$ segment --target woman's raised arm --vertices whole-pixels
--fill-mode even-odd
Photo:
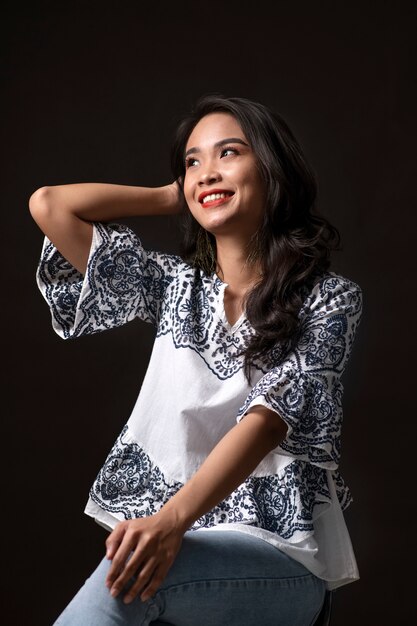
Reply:
[[[29,208],[33,218],[44,233],[68,261],[83,274],[85,273],[92,237],[92,222],[99,221],[105,222],[131,216],[150,215],[167,215],[179,212],[181,204],[178,185],[174,182],[168,185],[154,188],[102,183],[81,183],[41,187],[32,194],[29,200]]]

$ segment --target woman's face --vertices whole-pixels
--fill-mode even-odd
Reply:
[[[238,122],[231,114],[221,112],[209,114],[201,119],[192,131],[186,146],[186,166],[184,182],[184,192],[186,201],[191,212],[200,225],[214,235],[237,236],[248,240],[258,229],[262,222],[264,211],[265,185],[261,178],[257,165],[257,160]]]

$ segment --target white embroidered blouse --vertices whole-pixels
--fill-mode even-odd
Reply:
[[[152,515],[192,476],[223,435],[255,405],[263,405],[278,413],[288,426],[286,438],[231,495],[194,523],[192,530],[205,529],[239,531],[256,535],[299,561],[333,589],[360,578],[343,512],[352,498],[338,471],[342,414],[342,374],[350,353],[361,312],[361,289],[354,283],[333,273],[326,274],[306,297],[300,313],[301,331],[297,345],[288,353],[279,345],[252,367],[252,384],[248,384],[239,352],[254,331],[244,314],[232,327],[226,319],[223,303],[225,284],[215,274],[209,278],[174,255],[145,251],[136,235],[125,225],[96,223],[85,278],[70,265],[46,237],[37,273],[38,285],[51,310],[53,329],[63,338],[73,338],[118,326],[137,318],[153,324],[157,330],[150,362],[135,407],[92,486],[84,512],[110,530],[121,520]]]

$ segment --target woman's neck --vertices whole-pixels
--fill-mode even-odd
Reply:
[[[261,275],[259,262],[252,263],[248,262],[248,242],[238,240],[235,238],[216,238],[217,263],[218,267],[217,272],[222,281],[228,284],[229,293],[242,298],[246,293],[255,283],[259,281]]]

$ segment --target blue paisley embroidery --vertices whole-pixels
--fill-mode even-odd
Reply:
[[[138,255],[127,252],[120,252],[112,258],[106,258],[97,265],[98,274],[103,280],[107,280],[107,284],[110,290],[116,294],[129,294],[133,295],[139,290],[142,278],[141,275],[141,268]]]
[[[95,247],[90,257],[85,278],[67,262],[51,243],[45,247],[38,269],[38,281],[52,312],[55,330],[65,338],[76,337],[85,334],[90,334],[121,325],[137,317],[156,325],[159,321],[160,310],[165,292],[177,271],[178,263],[182,263],[181,259],[172,255],[145,252],[138,239],[127,226],[116,224],[106,226],[97,222],[94,229]],[[70,302],[74,308],[69,310]],[[80,297],[83,288],[84,296]]]
[[[203,360],[212,373],[222,380],[230,378],[243,368],[243,358],[241,354],[253,332],[248,320],[244,320],[237,334],[230,333],[217,314],[215,305],[220,292],[221,281],[217,278],[204,277],[199,271],[186,266],[183,271],[179,271],[177,279],[173,281],[167,291],[160,323],[157,330],[157,337],[170,333],[176,348],[185,348],[194,350]]]
[[[275,533],[286,539],[294,538],[299,533],[312,533],[315,507],[331,500],[325,470],[295,459],[281,474],[261,477],[250,477],[227,498],[193,524],[192,529],[206,528],[223,523],[244,523],[260,527]],[[168,480],[161,471],[138,444],[126,440],[127,426],[125,426],[112,449],[90,492],[90,496],[101,508],[110,513],[123,515],[124,519],[131,519],[153,515],[182,487],[182,483]],[[349,497],[346,487],[339,481],[339,492],[338,497],[346,503]]]
[[[281,444],[281,449],[289,454],[320,465],[336,468],[340,457],[340,432],[342,417],[341,397],[342,387],[340,383],[334,382],[331,391],[328,391],[327,381],[300,373],[296,367],[288,364],[282,368],[277,368],[266,374],[252,390],[239,412],[239,417],[244,415],[252,401],[261,396],[272,410],[276,411],[291,428],[285,439]]]
[[[62,256],[50,242],[45,247],[43,253],[43,262],[41,261],[38,270],[38,276],[44,290],[44,296],[48,303],[52,311],[55,328],[61,328],[65,337],[69,337],[75,322],[76,308],[77,303],[80,297],[82,284],[82,275],[67,261]]]

